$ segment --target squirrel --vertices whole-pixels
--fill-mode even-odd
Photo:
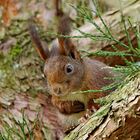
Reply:
[[[116,75],[109,66],[99,61],[88,58],[82,58],[79,52],[76,47],[72,42],[70,38],[62,37],[64,36],[58,37],[58,45],[53,47],[49,51],[48,47],[43,44],[37,33],[35,25],[31,23],[29,26],[30,35],[36,49],[40,56],[45,62],[44,71],[45,76],[46,74],[48,88],[51,95],[51,101],[53,105],[57,110],[57,114],[60,119],[62,125],[64,129],[70,128],[74,126],[78,125],[78,121],[81,117],[85,115],[87,109],[89,109],[91,104],[97,109],[100,107],[92,101],[95,99],[100,98],[106,96],[108,91],[104,92],[100,92],[94,93],[95,92],[87,93],[83,93],[79,91],[92,90],[99,90],[105,86],[110,85],[114,81],[113,79]],[[60,20],[60,23],[58,29],[58,33],[64,35],[68,35],[70,31],[70,20],[68,16],[64,15]]]

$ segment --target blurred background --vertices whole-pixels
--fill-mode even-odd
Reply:
[[[10,140],[17,139],[54,140],[63,136],[63,133],[59,124],[51,124],[46,117],[53,117],[53,114],[47,112],[48,110],[48,105],[50,102],[48,97],[49,95],[47,91],[47,82],[43,73],[43,68],[44,62],[39,57],[34,48],[29,35],[28,28],[29,19],[32,17],[38,28],[38,31],[41,39],[46,42],[49,47],[51,46],[57,35],[57,29],[60,9],[70,17],[72,22],[72,31],[71,35],[76,36],[83,36],[80,38],[74,38],[73,41],[81,52],[82,56],[89,56],[104,62],[110,66],[121,65],[126,65],[119,57],[97,56],[92,55],[87,51],[93,52],[101,50],[111,51],[110,46],[115,45],[120,49],[122,44],[118,44],[112,40],[96,37],[100,35],[97,27],[93,27],[89,21],[93,20],[104,30],[103,24],[100,17],[101,14],[104,20],[114,36],[120,41],[127,45],[130,45],[126,39],[126,35],[124,31],[124,26],[122,23],[122,19],[121,14],[129,18],[132,23],[132,26],[127,19],[125,26],[129,31],[131,43],[135,46],[140,46],[140,40],[138,41],[138,37],[134,35],[134,31],[131,27],[139,28],[140,14],[140,4],[139,0],[97,0],[97,5],[91,0],[26,0],[22,1],[18,0],[0,0],[0,134],[0,138]],[[97,36],[88,37],[78,31],[78,30],[92,34]],[[140,58],[136,56],[132,58],[128,58],[128,60],[139,61]],[[97,13],[100,9],[100,15]],[[123,10],[123,13],[119,12]]]

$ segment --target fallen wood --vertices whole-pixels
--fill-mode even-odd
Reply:
[[[126,35],[124,32],[124,26],[122,22],[121,12],[120,11],[122,10],[123,16],[126,18],[132,18],[134,22],[133,25],[134,26],[136,26],[136,22],[140,22],[139,9],[140,11],[140,1],[135,0],[135,4],[133,0],[133,5],[132,3],[128,6],[120,10],[120,9],[108,12],[102,15],[102,17],[106,24],[109,28],[111,31],[112,35],[116,37],[119,40],[123,39]],[[95,42],[89,38],[90,39],[84,38],[80,39],[78,38],[73,40],[75,44],[76,44],[80,47],[78,48],[82,48],[86,46],[90,46],[92,50],[99,50],[103,48],[111,43],[113,44],[113,42],[107,41],[97,41]],[[85,33],[92,33],[90,34],[97,36],[95,35],[100,35],[100,34],[96,27],[92,24],[88,22],[86,24],[79,28],[79,30]],[[100,18],[95,18],[97,19],[93,19],[96,24],[102,29],[104,29],[104,27],[103,23],[102,23]],[[82,34],[78,31],[76,30],[71,33],[72,36],[79,36]],[[130,27],[127,21],[126,20],[127,23],[126,24],[128,30]]]
[[[140,108],[140,72],[138,72],[134,77],[129,79],[130,80],[124,87],[120,88],[118,88],[115,92],[108,96],[103,99],[99,99],[100,101],[103,100],[105,105],[101,108],[95,113],[85,122],[81,124],[63,139],[66,140],[113,140],[117,139],[118,140],[127,140],[131,138],[134,140],[138,140],[140,137]]]
[[[127,36],[126,38],[126,33],[124,30],[124,24],[122,23],[122,19],[120,9],[116,9],[118,10],[111,11],[102,15],[102,17],[106,24],[108,26],[111,33],[115,38],[117,40],[122,42],[127,45],[129,45],[128,40]],[[93,52],[101,50],[110,51],[114,51],[111,46],[114,45],[115,45],[117,49],[122,51],[127,49],[118,44],[117,42],[108,40],[96,40],[96,41],[89,38],[85,38],[83,37],[81,38],[72,38],[73,42],[79,49],[80,50],[92,51]],[[125,19],[129,18],[128,17],[134,22],[132,23],[134,28],[136,27],[136,23],[138,24],[140,21],[140,17],[139,13],[140,9],[140,1],[136,0],[132,0],[131,3],[121,10]],[[92,58],[95,58],[107,64],[112,66],[117,65],[124,65],[124,61],[120,56],[116,56],[110,57],[111,56],[101,57],[97,56],[97,57],[93,56]],[[101,34],[94,25],[88,22],[88,23],[79,28],[79,30],[85,33],[91,34],[95,36],[101,35]],[[133,30],[132,30],[130,25],[127,20],[126,21],[126,27],[129,32],[130,36],[130,39],[132,43],[133,47],[137,47],[137,39],[135,35]],[[97,19],[93,19],[96,24],[103,30],[105,28],[100,18],[95,18]],[[71,34],[71,36],[83,36],[78,30],[74,30]],[[140,58],[135,58],[135,61],[140,61]],[[128,60],[131,60],[131,58],[127,56]]]
[[[128,39],[124,30],[124,26],[122,22],[122,19],[120,10],[117,10],[104,14],[102,17],[114,37],[118,40],[122,42],[127,45],[129,45],[128,40]],[[114,51],[111,46],[111,45],[115,45],[118,50],[125,50],[127,49],[123,47],[118,44],[117,42],[113,41],[105,41],[99,40],[94,41],[89,38],[81,38],[83,39],[78,39],[74,40],[74,43],[80,48],[78,49],[83,49],[83,48],[89,51],[96,51],[101,50],[110,51]],[[136,21],[138,24],[140,21],[139,11],[140,9],[140,1],[133,1],[133,5],[132,3],[128,6],[123,9],[122,11],[124,18],[128,18],[133,19],[133,27],[137,26],[136,25]],[[112,66],[117,65],[124,65],[124,60],[119,56],[114,56],[112,57],[108,56],[104,57],[96,56],[98,57],[93,56],[93,58],[95,58],[107,64]],[[89,23],[85,24],[87,25],[82,26],[79,30],[83,32],[92,34],[96,36],[101,34],[93,24]],[[133,46],[133,47],[137,47],[137,39],[127,20],[126,21],[126,27],[129,32],[131,41]],[[99,27],[103,30],[105,28],[100,18],[98,18],[94,20]],[[78,31],[75,31],[71,34],[75,36],[79,36],[82,34]],[[140,60],[140,58],[136,58],[135,62]],[[129,61],[132,58],[128,57],[127,57]]]

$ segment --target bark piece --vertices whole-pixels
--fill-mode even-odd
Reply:
[[[136,140],[140,138],[140,124],[139,126],[140,118],[139,116],[140,112],[140,73],[139,73],[133,78],[131,78],[129,82],[123,87],[118,89],[110,95],[106,97],[103,98],[105,99],[99,99],[105,101],[105,105],[95,113],[85,122],[81,124],[63,139],[66,140],[113,140],[117,139],[118,140],[127,140],[131,138],[131,139]]]

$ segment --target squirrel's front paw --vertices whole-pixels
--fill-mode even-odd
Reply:
[[[72,106],[72,113],[77,113],[85,110],[85,107],[83,103],[79,101],[73,101]]]
[[[90,109],[87,109],[85,115],[78,120],[80,124],[81,123],[82,123],[86,121],[91,115],[97,111],[95,107],[94,106]]]
[[[63,101],[59,103],[58,108],[61,113],[66,114],[71,114],[80,112],[85,110],[85,106],[82,102],[78,101]]]

